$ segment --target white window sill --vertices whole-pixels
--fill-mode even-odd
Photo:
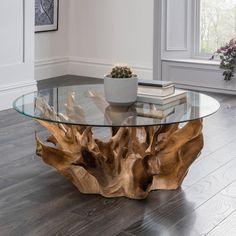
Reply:
[[[202,59],[204,60],[198,59],[162,59],[162,61],[171,62],[184,63],[193,64],[208,65],[214,65],[218,66],[220,65],[220,61],[216,60],[208,60]]]

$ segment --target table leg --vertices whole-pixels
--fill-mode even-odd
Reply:
[[[42,157],[44,162],[56,168],[59,172],[70,180],[82,193],[91,194],[100,194],[105,197],[119,197],[124,196],[134,199],[143,199],[147,197],[149,192],[153,190],[164,189],[169,190],[178,189],[187,173],[189,167],[198,156],[203,147],[202,120],[191,121],[182,127],[177,124],[166,125],[138,128],[129,128],[121,127],[113,133],[109,141],[103,141],[94,137],[91,127],[83,127],[71,125],[64,125],[38,120],[41,125],[47,128],[51,135],[46,142],[53,143],[53,146],[42,142],[36,134],[37,148],[37,154]]]

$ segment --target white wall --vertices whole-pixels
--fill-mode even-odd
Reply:
[[[60,0],[59,31],[41,34],[36,34],[36,79],[43,79],[67,73],[75,75],[81,75],[95,77],[102,77],[114,63],[125,63],[130,64],[141,77],[145,79],[152,79],[153,49],[153,0],[64,0]],[[66,62],[68,66],[68,71],[64,70]],[[58,68],[63,68],[61,72]]]
[[[69,52],[68,45],[69,47],[68,40],[69,37],[68,32],[69,25],[68,22],[68,11],[70,0],[59,0],[59,27],[58,31],[38,33],[35,34],[35,58],[36,80],[45,79],[52,77],[68,74],[68,50]]]
[[[1,33],[0,42],[0,110],[11,108],[14,99],[24,93],[30,92],[36,89],[34,77],[34,6],[34,1],[28,0],[9,0],[5,1],[0,1],[0,7],[1,11],[0,18],[0,29]]]
[[[89,76],[102,77],[108,71],[110,66],[115,63],[125,63],[130,64],[143,79],[152,79],[153,49],[153,0],[77,0],[71,0],[69,18],[70,29],[69,36],[69,54],[71,58],[70,70],[72,74],[80,74]]]

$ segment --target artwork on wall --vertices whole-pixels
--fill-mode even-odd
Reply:
[[[35,32],[41,32],[54,31],[58,30],[58,18],[59,0],[35,0]]]

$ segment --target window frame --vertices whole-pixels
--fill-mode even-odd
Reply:
[[[214,52],[210,53],[202,53],[200,50],[200,43],[201,32],[200,34],[201,26],[201,0],[191,0],[193,1],[192,4],[193,7],[192,12],[193,17],[192,20],[193,23],[192,28],[193,29],[192,34],[192,39],[193,37],[192,44],[192,57],[193,59],[206,60],[206,59],[209,60]],[[219,57],[215,58],[216,61],[220,61]]]
[[[200,42],[201,18],[201,0],[193,0],[193,28],[192,26],[193,32],[192,31],[193,37],[193,41],[192,54],[192,58],[194,59],[198,59],[207,60],[213,55],[209,53],[202,53],[200,50]]]

